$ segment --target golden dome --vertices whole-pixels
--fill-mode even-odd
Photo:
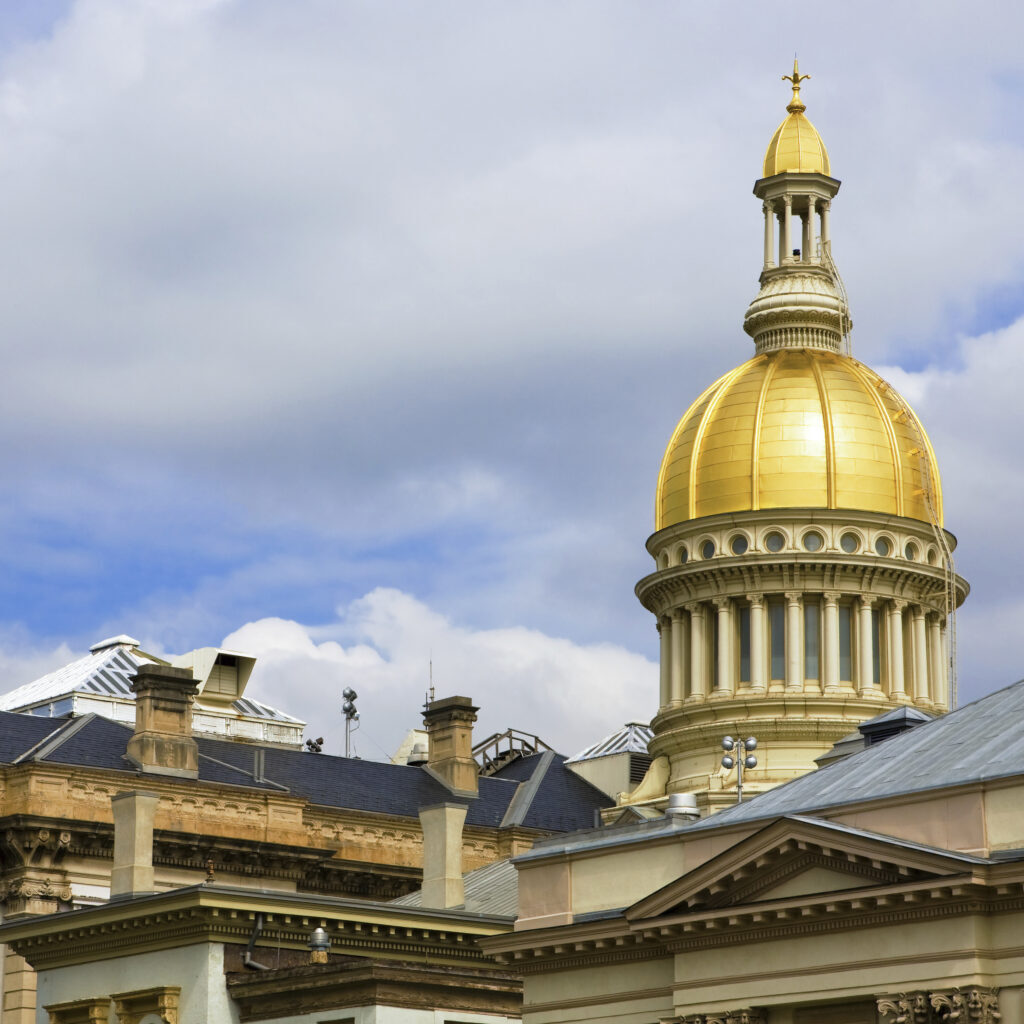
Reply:
[[[800,82],[811,76],[799,74],[797,63],[794,59],[794,70],[792,76],[783,76],[783,80],[792,82],[793,95],[787,108],[788,114],[773,136],[766,153],[763,168],[763,178],[784,172],[815,173],[830,175],[830,164],[826,148],[819,134],[810,121],[804,114],[806,108],[800,97]]]
[[[934,452],[919,419],[889,384],[863,363],[828,350],[795,348],[760,354],[720,378],[696,400],[678,424],[663,458],[656,495],[656,530],[702,516],[770,508],[816,508],[864,510],[930,521],[925,488],[930,485],[937,519],[942,522],[941,486]]]

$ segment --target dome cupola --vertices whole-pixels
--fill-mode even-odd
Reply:
[[[933,715],[955,703],[954,612],[969,590],[952,566],[955,538],[944,529],[938,466],[926,432],[911,407],[885,380],[850,354],[851,321],[846,292],[832,257],[830,206],[839,190],[822,140],[806,116],[799,86],[807,79],[794,63],[787,117],[774,135],[753,192],[763,205],[764,242],[758,292],[746,311],[743,327],[754,343],[754,356],[713,383],[691,404],[672,434],[658,475],[655,532],[646,543],[656,568],[635,587],[640,601],[656,616],[660,642],[660,694],[649,749],[654,759],[648,777],[624,802],[663,805],[672,793],[693,793],[703,813],[734,801],[720,766],[722,735],[758,737],[759,764],[744,776],[744,789],[755,793],[815,768],[815,759],[864,720],[906,704]]]

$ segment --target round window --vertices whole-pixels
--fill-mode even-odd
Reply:
[[[713,557],[715,553],[715,545],[713,541],[708,540],[703,543],[701,550],[701,555],[703,559],[709,559]]]
[[[815,532],[808,532],[803,536],[802,540],[804,548],[811,552],[818,552],[823,546],[824,541],[821,535]]]
[[[884,557],[890,555],[892,547],[888,539],[884,537],[880,537],[876,539],[875,548],[877,554]]]
[[[780,532],[771,532],[765,537],[764,542],[766,549],[770,552],[776,553],[781,551],[785,545],[785,538]]]
[[[731,549],[734,555],[743,555],[748,549],[748,542],[745,536],[738,534],[733,537],[731,541]]]
[[[930,547],[927,553],[927,559],[928,563],[932,565],[936,565],[938,561],[938,556],[936,548]]]
[[[688,560],[688,549],[684,546],[679,549],[678,557],[680,565],[685,564]]]
[[[907,560],[917,560],[918,556],[918,550],[915,544],[907,542],[904,553]]]
[[[840,542],[841,547],[844,552],[852,554],[858,550],[859,546],[859,538],[851,532],[847,532],[842,535]]]

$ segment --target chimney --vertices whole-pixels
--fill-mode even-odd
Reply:
[[[446,802],[420,809],[419,814],[423,836],[423,864],[422,907],[436,909],[444,909],[464,904],[465,898],[462,870],[462,831],[467,812],[466,804]]]
[[[474,798],[478,792],[478,769],[472,753],[472,729],[478,709],[468,697],[452,696],[429,703],[422,715],[428,736],[428,750],[427,769],[457,796]]]
[[[114,822],[114,858],[110,884],[110,899],[152,893],[154,889],[153,849],[153,824],[159,797],[156,793],[137,790],[117,793],[111,799]]]
[[[198,747],[192,735],[192,700],[198,689],[191,669],[147,663],[138,668],[132,683],[136,704],[136,721],[134,734],[128,743],[127,756],[145,772],[176,777],[198,778]]]

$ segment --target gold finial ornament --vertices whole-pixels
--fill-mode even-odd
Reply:
[[[787,108],[787,116],[775,133],[768,147],[763,166],[763,178],[784,172],[830,174],[828,155],[820,135],[804,114],[806,107],[800,96],[801,83],[812,76],[799,73],[798,60],[794,57],[793,74],[782,76],[782,80],[792,84],[792,96]]]
[[[810,79],[811,75],[800,75],[798,67],[798,61],[795,55],[792,75],[782,76],[782,81],[788,81],[792,84],[793,94],[787,109],[790,113],[802,113],[806,108],[800,97],[800,82]]]

